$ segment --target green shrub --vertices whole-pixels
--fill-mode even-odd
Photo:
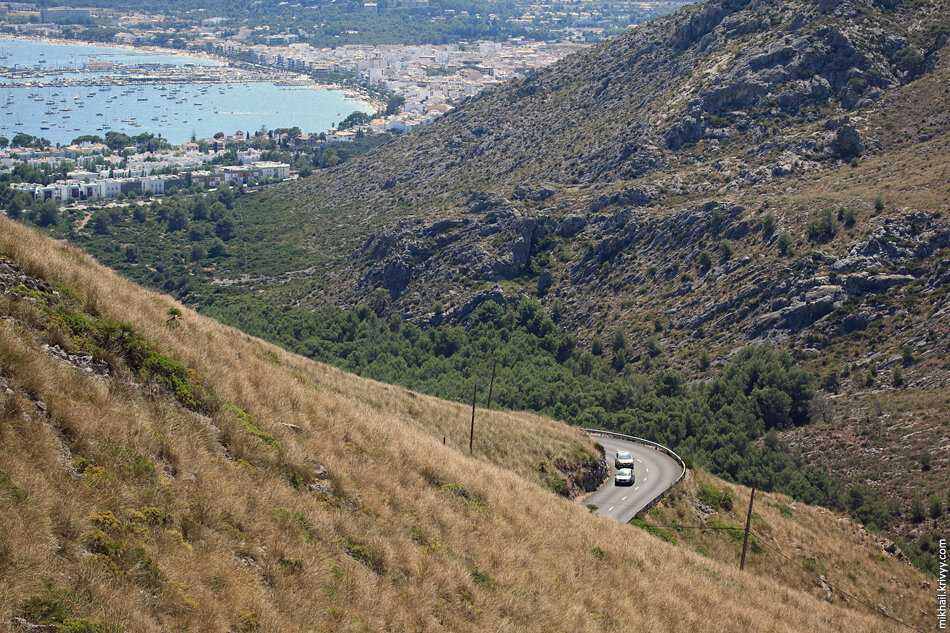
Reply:
[[[442,485],[441,489],[442,491],[453,495],[464,501],[469,506],[479,511],[483,511],[488,507],[486,503],[472,493],[464,485],[453,483]]]
[[[921,69],[924,59],[923,55],[914,45],[909,45],[899,51],[894,55],[893,60],[898,69],[909,74],[914,75]]]
[[[722,261],[726,261],[732,258],[735,252],[735,250],[730,241],[724,238],[719,245],[719,250]]]
[[[197,373],[174,360],[155,351],[149,350],[139,372],[141,378],[146,380],[150,379],[171,389],[176,399],[188,408],[195,409],[201,409],[206,399],[204,389],[198,384],[200,377]]]
[[[911,503],[910,516],[911,521],[915,523],[920,523],[924,521],[927,516],[923,501],[922,501],[919,493],[914,493]]]
[[[903,372],[899,365],[894,365],[892,372],[892,386],[896,388],[903,386],[904,382]]]
[[[0,470],[0,491],[5,491],[9,493],[17,503],[23,503],[29,496],[27,492],[18,486],[9,478],[7,474]]]
[[[299,573],[303,568],[302,560],[293,558],[289,559],[285,558],[280,558],[278,561],[278,567],[283,570],[289,573]]]
[[[242,426],[253,436],[257,438],[275,450],[280,451],[281,448],[279,443],[274,436],[265,432],[256,426],[252,421],[249,414],[234,405],[227,405],[226,409],[235,414]]]
[[[603,341],[599,337],[595,337],[592,341],[591,346],[591,353],[596,356],[602,356],[604,349]]]
[[[705,504],[715,510],[731,511],[733,507],[733,496],[727,491],[718,489],[708,484],[702,483],[698,486],[697,497]]]
[[[382,573],[385,571],[382,558],[375,553],[368,545],[354,542],[344,539],[344,546],[346,553],[355,560],[378,573]]]
[[[777,239],[777,246],[779,253],[783,255],[789,255],[792,251],[792,239],[788,233],[781,233]]]
[[[895,518],[892,508],[888,507],[886,502],[880,493],[867,484],[857,484],[848,489],[847,505],[852,517],[860,523],[877,530],[887,530],[893,523]]]
[[[944,511],[942,502],[936,494],[933,494],[929,497],[928,504],[929,513],[932,519],[939,519],[943,515]]]
[[[914,363],[915,359],[914,350],[912,346],[908,344],[906,344],[901,347],[902,357],[902,362],[906,365]]]
[[[21,616],[32,624],[46,624],[63,622],[69,615],[68,609],[59,602],[44,598],[36,597],[32,597],[27,600],[21,608]]]
[[[128,478],[143,481],[153,481],[156,477],[156,470],[152,463],[143,455],[134,449],[130,447],[114,443],[110,443],[109,450],[118,473],[123,474]]]
[[[838,210],[837,217],[838,222],[843,222],[847,228],[853,227],[856,222],[856,211],[850,207],[841,206]]]
[[[837,228],[837,222],[834,214],[831,209],[825,209],[818,214],[818,216],[811,221],[808,226],[808,239],[815,242],[824,242],[833,238]]]
[[[543,472],[542,477],[545,484],[551,491],[560,496],[568,497],[570,493],[570,488],[564,478],[552,472]]]
[[[639,518],[635,518],[629,522],[630,524],[640,528],[652,535],[671,544],[676,544],[677,542],[672,533],[662,528],[650,524]]]
[[[169,514],[160,508],[153,506],[146,506],[141,509],[141,511],[147,524],[155,526],[167,524],[170,520]]]
[[[697,264],[700,270],[707,270],[711,267],[712,261],[712,257],[711,253],[707,250],[702,250],[697,256]]]
[[[473,566],[471,573],[473,581],[476,585],[491,587],[496,581],[487,573],[478,569],[477,567]]]
[[[292,510],[282,507],[277,507],[268,514],[272,519],[283,522],[300,531],[306,541],[312,541],[314,537],[310,523],[304,515],[298,511]]]
[[[704,371],[708,369],[711,363],[711,356],[707,349],[703,348],[699,354],[698,361],[698,365],[700,370]]]

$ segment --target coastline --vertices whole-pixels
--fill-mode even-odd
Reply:
[[[41,36],[27,35],[15,36],[7,34],[0,34],[0,39],[30,41],[53,45],[72,46],[91,48],[106,48],[142,52],[157,55],[199,59],[214,62],[226,66],[230,60],[202,51],[174,49],[147,45],[137,46],[129,44],[109,42],[98,43],[79,40]]]
[[[106,48],[131,51],[156,55],[197,59],[227,66],[234,60],[216,54],[190,49],[175,49],[146,45],[136,45],[110,42],[98,43],[70,39],[28,35],[18,36],[0,33],[0,40],[12,40],[31,41],[44,44],[93,48]],[[373,113],[385,110],[386,104],[370,93],[351,86],[346,86],[333,82],[320,82],[310,76],[260,64],[264,68],[278,70],[301,79],[303,83],[312,87],[344,93],[347,98],[361,102]]]

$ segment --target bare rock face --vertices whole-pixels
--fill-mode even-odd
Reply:
[[[55,633],[56,627],[52,625],[34,624],[21,617],[15,617],[9,622],[13,630],[32,633]]]
[[[587,219],[581,215],[573,215],[565,218],[557,225],[556,232],[559,237],[564,238],[568,238],[572,237],[582,230],[587,224]]]
[[[599,198],[590,205],[590,210],[593,214],[613,205],[624,206],[645,206],[651,203],[656,196],[656,192],[649,188],[639,187],[634,187],[622,192],[608,196],[604,195]]]
[[[554,190],[544,187],[536,188],[536,189],[526,185],[518,185],[515,189],[514,194],[514,198],[520,200],[543,201],[549,198],[555,194]]]
[[[365,280],[369,285],[381,287],[390,292],[392,299],[398,299],[412,279],[413,269],[411,262],[403,253],[386,260],[379,265],[374,266],[370,273],[366,275]]]
[[[706,129],[702,119],[691,115],[686,115],[669,129],[664,138],[667,147],[672,150],[677,150],[687,143],[695,142],[701,139]]]
[[[682,50],[702,41],[708,35],[723,21],[725,17],[747,5],[750,0],[728,0],[721,2],[705,3],[702,11],[695,14],[689,20],[679,24],[675,30],[671,43],[674,48]]]
[[[867,234],[869,218],[862,209],[848,249],[814,262],[804,255],[776,258],[774,271],[740,255],[701,269],[694,264],[703,249],[716,260],[719,242],[774,241],[785,229],[761,231],[762,218],[713,199],[731,199],[745,187],[842,167],[831,156],[846,160],[876,151],[881,143],[854,110],[877,106],[887,89],[906,82],[895,60],[909,44],[909,30],[879,6],[851,0],[814,0],[779,3],[769,0],[706,0],[568,58],[529,77],[469,99],[452,113],[399,142],[399,156],[384,148],[375,154],[372,170],[360,158],[339,167],[341,190],[349,172],[358,172],[371,193],[374,183],[395,178],[395,190],[377,198],[380,206],[395,212],[394,199],[411,210],[355,252],[359,273],[349,273],[355,292],[344,303],[387,290],[394,310],[419,323],[462,323],[483,301],[512,302],[519,291],[563,305],[564,327],[590,327],[595,301],[661,284],[669,286],[669,326],[701,333],[727,328],[746,338],[783,340],[814,326],[830,337],[861,331],[882,317],[880,310],[854,306],[863,295],[901,291],[908,275],[919,278],[920,261],[941,249],[948,236],[915,231],[914,222],[884,226]],[[950,284],[950,267],[928,268],[927,288]],[[681,165],[694,160],[705,165],[695,179],[683,177]],[[457,188],[463,176],[479,176],[477,190]],[[735,278],[737,286],[726,298],[723,281]],[[676,198],[689,200],[682,209],[670,208]],[[411,163],[415,181],[402,181]],[[663,93],[664,86],[679,86],[680,93]],[[437,301],[444,306],[435,317],[431,308]],[[836,113],[816,132],[829,111]]]
[[[501,197],[493,193],[476,192],[471,194],[467,202],[469,209],[474,213],[481,213],[502,205],[504,201]]]
[[[776,329],[798,332],[811,325],[845,303],[849,295],[840,286],[832,285],[826,285],[809,290],[776,311],[764,315],[757,320],[753,327],[759,333],[769,330]]]
[[[716,510],[698,499],[693,499],[693,506],[697,516],[701,521],[705,521],[711,517],[715,516],[718,514]]]
[[[830,145],[830,149],[832,153],[846,159],[858,156],[864,152],[865,146],[857,130],[850,124],[846,124],[838,127],[835,133],[834,139]]]
[[[608,478],[609,470],[605,455],[600,455],[600,460],[592,465],[573,472],[566,470],[561,471],[566,475],[570,486],[568,496],[570,498],[574,498],[588,492],[592,492],[598,489],[603,482]]]
[[[539,275],[537,285],[537,290],[539,295],[544,295],[550,287],[552,285],[553,279],[550,269],[543,269]]]
[[[937,250],[947,246],[950,236],[947,231],[925,230],[929,223],[927,217],[920,214],[905,217],[903,221],[889,220],[882,226],[874,230],[866,240],[853,246],[846,256],[839,259],[831,265],[832,270],[838,272],[871,270],[904,264],[911,259],[928,257]]]

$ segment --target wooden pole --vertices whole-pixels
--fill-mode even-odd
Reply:
[[[745,562],[749,537],[754,498],[757,483],[753,482],[750,496],[750,500],[745,528],[743,544],[740,562],[740,571],[744,569]]]
[[[490,380],[490,384],[487,403],[487,409],[491,410],[491,405],[493,389],[493,382],[494,382],[497,363],[497,359],[493,363],[493,367]]]
[[[477,393],[477,384],[473,388],[472,413],[470,435],[470,455],[472,454],[473,450],[474,427],[475,423],[476,399]]]

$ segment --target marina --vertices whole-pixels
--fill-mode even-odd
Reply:
[[[0,69],[0,134],[9,138],[21,132],[49,139],[53,143],[67,144],[81,134],[103,135],[110,130],[133,136],[147,132],[160,135],[175,145],[221,132],[252,131],[297,126],[308,132],[324,132],[355,110],[368,111],[368,105],[343,93],[313,86],[287,75],[237,69],[205,60],[171,56],[139,55],[120,49],[53,45],[34,41],[2,39],[0,43],[4,65]],[[82,65],[67,63],[83,48],[89,48]],[[25,59],[32,59],[32,66],[25,67]]]

